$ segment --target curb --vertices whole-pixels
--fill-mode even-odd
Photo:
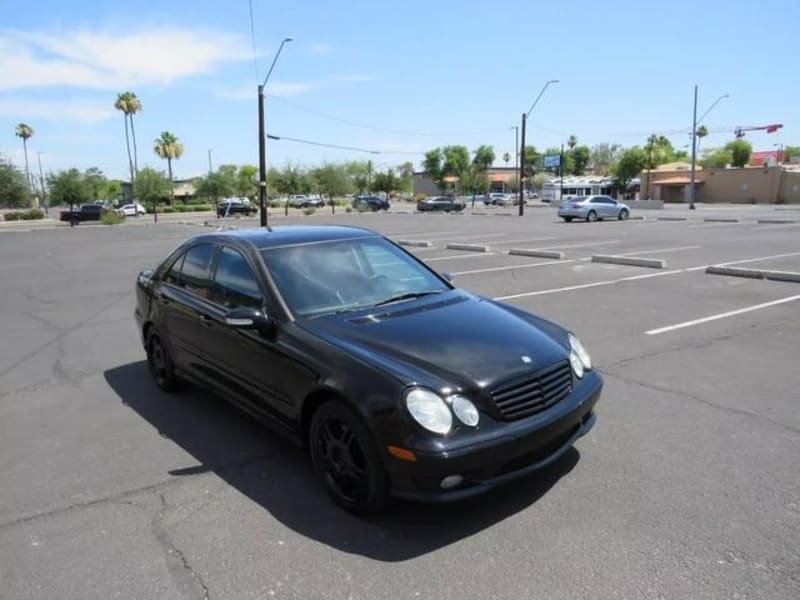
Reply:
[[[433,243],[429,241],[411,240],[398,240],[398,244],[402,246],[425,247],[432,247]]]
[[[666,268],[666,262],[661,259],[640,258],[614,255],[593,255],[591,262],[596,263],[604,263],[625,265],[661,269]]]
[[[565,255],[564,252],[557,251],[539,250],[513,248],[507,251],[507,255],[512,255],[547,258],[554,259],[563,259]]]
[[[757,269],[738,268],[716,265],[711,265],[705,271],[706,274],[713,274],[747,278],[800,283],[800,273],[794,272]]]
[[[629,215],[628,220],[646,220],[646,217],[637,215],[638,216],[630,216]]]
[[[756,223],[763,224],[790,224],[797,223],[797,220],[791,219],[759,219]]]
[[[702,220],[705,222],[731,223],[738,223],[740,219],[736,218],[710,217],[707,217]]]
[[[486,245],[469,244],[451,243],[445,245],[446,250],[447,249],[480,252],[489,252],[490,247]]]
[[[663,221],[687,221],[689,217],[656,217],[656,220]]]

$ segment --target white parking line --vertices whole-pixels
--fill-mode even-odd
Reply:
[[[574,248],[590,246],[604,245],[617,244],[623,242],[620,240],[609,240],[611,241],[606,241],[590,242],[577,244],[545,246],[546,247],[530,248],[537,250],[548,250],[555,249]]]
[[[790,253],[787,253],[753,258],[721,263],[716,263],[720,266],[725,266],[755,262],[774,259],[792,256],[800,255],[800,252],[794,252]]]
[[[428,262],[445,260],[460,259],[470,259],[475,258],[495,255],[495,253],[489,252],[476,254],[475,253],[469,254],[464,254],[452,256],[442,256],[438,257],[424,258],[424,262]]]
[[[664,248],[642,251],[620,254],[617,255],[621,256],[634,256],[646,254],[661,253],[673,252],[703,248],[699,245],[695,245],[693,246],[688,246],[668,248]]]
[[[559,288],[549,289],[503,296],[494,298],[494,300],[505,300],[523,297],[529,297],[571,291],[615,284],[627,281],[633,281],[641,279],[678,274],[686,272],[685,268],[677,270],[642,275],[632,276],[602,281]],[[558,261],[561,264],[568,261]]]
[[[514,269],[519,269],[552,265],[560,265],[569,264],[575,262],[574,260],[559,260],[557,261],[551,261],[535,263],[526,263],[514,265],[471,270],[451,273],[452,275],[457,276],[491,272]]]
[[[780,229],[796,227],[800,227],[800,223],[787,223],[783,224],[772,225],[753,227],[750,231],[760,231]]]
[[[663,327],[644,332],[648,335],[655,335],[700,324],[733,316],[794,301],[800,300],[800,295],[796,295],[777,300],[747,307],[694,320]]]

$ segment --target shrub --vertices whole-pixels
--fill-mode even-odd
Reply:
[[[44,218],[44,212],[40,209],[32,209],[25,211],[21,212],[21,218],[24,220],[39,220]]]
[[[22,214],[18,211],[11,211],[13,212],[9,212],[4,215],[4,220],[7,221],[16,221],[20,219],[20,214]]]
[[[305,209],[304,208],[303,213],[306,215],[313,215],[316,211],[316,209],[311,207],[309,207]]]
[[[170,214],[178,212],[177,208],[174,206],[165,206],[159,211],[162,213],[166,214]]]
[[[101,214],[100,222],[105,225],[116,225],[122,223],[124,220],[124,216],[117,213],[113,211],[108,211]]]
[[[346,213],[351,213],[353,210],[351,206],[347,206],[345,209]]]

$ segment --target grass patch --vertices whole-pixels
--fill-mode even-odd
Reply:
[[[120,224],[124,221],[125,217],[113,211],[107,211],[101,215],[100,222],[105,225],[116,225]]]

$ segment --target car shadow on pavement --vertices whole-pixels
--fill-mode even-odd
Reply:
[[[145,360],[106,370],[104,376],[121,401],[153,426],[163,438],[169,439],[191,455],[198,463],[168,472],[174,477],[183,477],[212,472],[266,510],[283,524],[302,535],[340,550],[387,562],[409,560],[466,538],[531,506],[574,468],[581,456],[574,447],[549,467],[533,475],[490,491],[478,497],[450,504],[422,504],[393,500],[382,515],[366,518],[354,517],[333,504],[316,481],[307,454],[209,392],[192,388],[177,394],[165,394],[153,385]]]

